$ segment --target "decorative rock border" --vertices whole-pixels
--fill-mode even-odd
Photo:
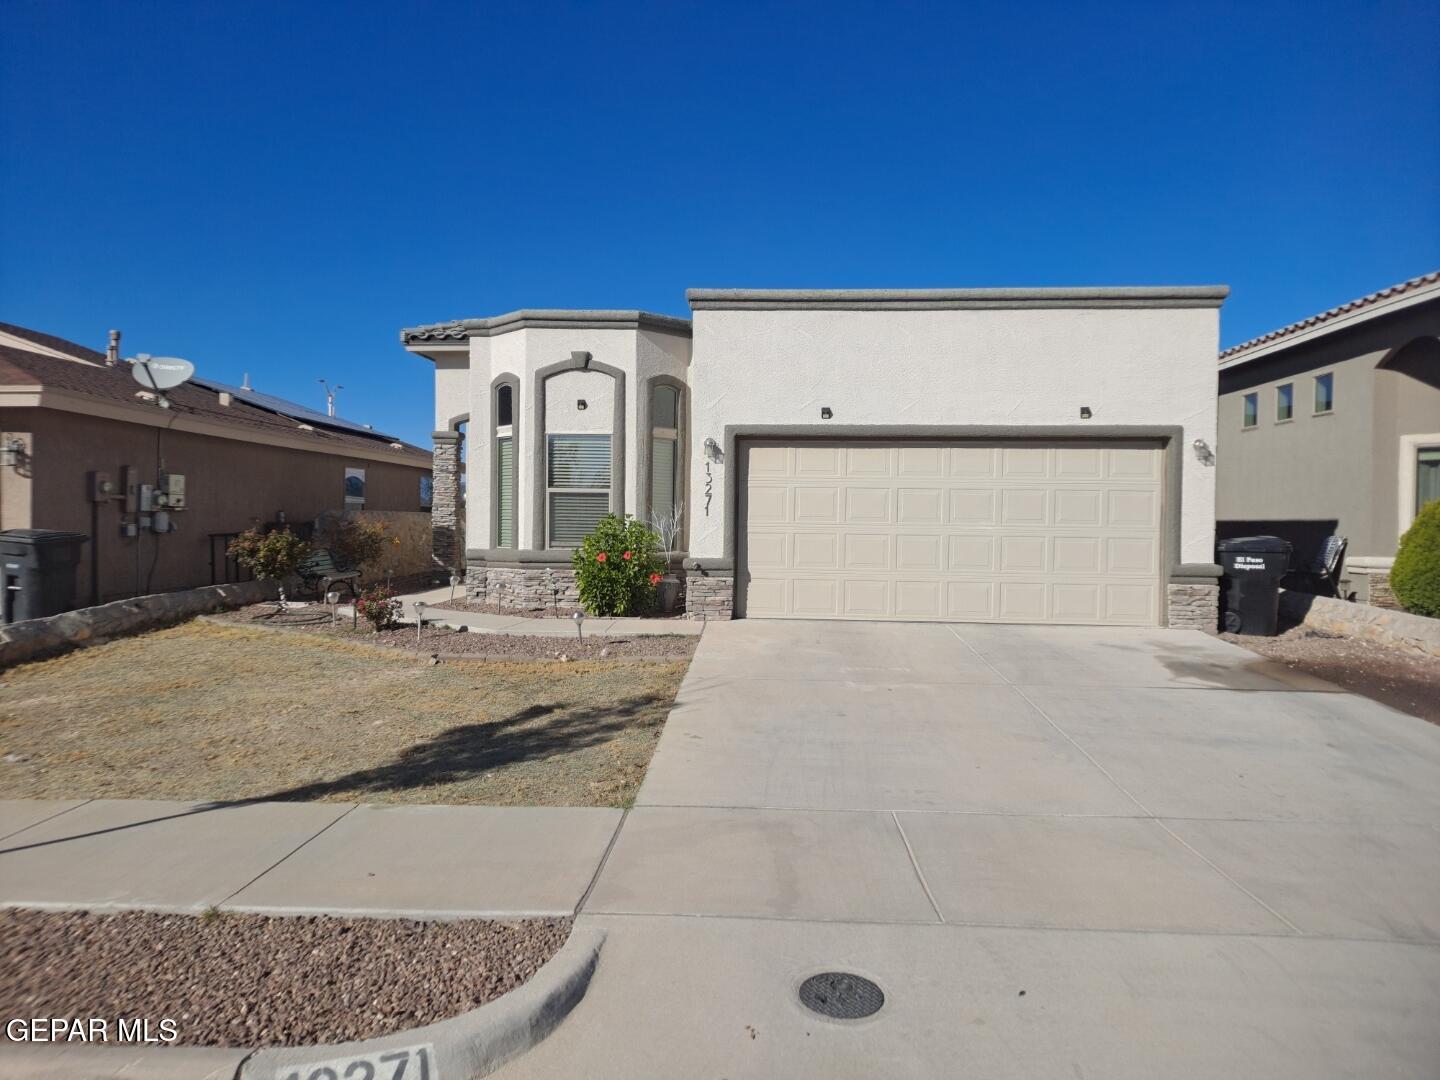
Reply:
[[[181,622],[200,614],[230,609],[271,599],[276,595],[275,582],[251,581],[141,596],[43,618],[16,622],[0,627],[0,668],[76,648],[99,644],[114,638]]]
[[[389,1077],[401,1060],[407,1060],[406,1076],[421,1077],[420,1064],[423,1059],[429,1080],[474,1080],[489,1074],[545,1039],[584,997],[597,964],[605,937],[603,929],[576,929],[561,948],[526,984],[472,1011],[422,1027],[377,1038],[330,1045],[269,1048],[251,1051],[228,1048],[157,1048],[101,1046],[6,1046],[0,1053],[0,1077],[53,1078],[96,1080],[165,1080],[201,1076],[222,1080],[310,1080],[314,1077],[366,1075],[354,1063],[369,1062],[376,1077]]]
[[[1280,611],[1284,615],[1319,631],[1415,650],[1440,658],[1440,620],[1395,610],[1287,590],[1280,592]]]

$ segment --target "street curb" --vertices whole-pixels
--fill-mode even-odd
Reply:
[[[39,1080],[173,1080],[201,1077],[216,1080],[281,1080],[297,1072],[303,1080],[318,1068],[405,1050],[426,1050],[430,1080],[477,1080],[543,1041],[584,997],[597,964],[606,934],[602,929],[576,929],[558,952],[525,984],[487,1004],[456,1017],[374,1039],[316,1046],[267,1048],[248,1053],[242,1049],[193,1047],[161,1048],[6,1044],[0,1051],[0,1078]]]

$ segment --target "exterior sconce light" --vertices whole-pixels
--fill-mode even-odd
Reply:
[[[0,467],[18,467],[24,459],[26,450],[25,443],[17,438],[11,440],[0,448]]]
[[[1197,460],[1206,465],[1211,465],[1215,462],[1215,457],[1213,452],[1205,441],[1200,438],[1196,438],[1192,444]]]
[[[833,416],[832,408],[827,406],[822,406],[820,412],[821,418],[827,420],[831,419]]]
[[[577,410],[582,411],[586,410],[588,407],[588,402],[584,399],[577,399],[576,404]]]
[[[1080,406],[1080,419],[1090,419],[1092,416],[1092,412],[1089,406]]]
[[[704,443],[704,451],[707,459],[718,464],[722,459],[723,455],[719,446],[713,438],[707,437]]]

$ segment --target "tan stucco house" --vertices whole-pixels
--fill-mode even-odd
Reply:
[[[309,523],[327,511],[405,511],[418,516],[429,493],[430,453],[389,436],[239,387],[227,387],[198,377],[165,393],[167,407],[135,381],[114,335],[106,353],[24,327],[0,324],[0,529],[54,529],[88,535],[78,569],[77,602],[84,604],[229,580],[236,570],[223,556],[226,539],[258,522]]]
[[[1275,534],[1292,541],[1298,563],[1309,560],[1327,535],[1348,539],[1346,592],[1388,604],[1388,573],[1399,539],[1423,504],[1440,496],[1440,271],[1381,290],[1228,349],[1219,356],[1217,512],[1220,535]]]
[[[714,617],[929,620],[1215,627],[1218,568],[1214,564],[1215,353],[1224,287],[862,290],[690,289],[690,319],[633,311],[526,310],[404,329],[401,344],[434,363],[436,558],[464,569],[470,595],[505,605],[565,612],[576,603],[570,550],[605,512],[682,518],[677,541],[689,611]],[[468,440],[466,500],[455,482],[463,439]]]

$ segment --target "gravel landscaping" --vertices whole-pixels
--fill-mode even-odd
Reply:
[[[1219,636],[1256,653],[1433,723],[1440,724],[1440,660],[1414,651],[1354,638],[1328,634],[1300,625],[1290,625],[1274,638],[1225,634]]]
[[[430,662],[409,648],[389,650],[323,633],[277,631],[200,620],[10,669],[0,687],[0,798],[137,798],[191,800],[283,799],[472,805],[624,806],[637,790],[684,672],[692,642],[679,660],[526,660],[574,646],[543,637],[514,663]]]
[[[336,639],[403,650],[424,656],[461,657],[478,659],[521,660],[658,658],[688,661],[699,640],[695,635],[652,634],[628,636],[528,635],[485,633],[428,626],[421,631],[418,644],[413,624],[376,633],[362,621],[356,629],[348,617],[333,622],[328,609],[320,606],[295,608],[285,615],[275,615],[275,604],[259,604],[205,617],[208,621],[229,623],[269,630],[292,630]]]
[[[491,602],[482,602],[458,595],[454,600],[447,600],[436,603],[434,607],[439,609],[501,615],[513,617],[546,620],[562,619],[566,616],[557,616],[552,612],[547,612],[507,607]],[[659,621],[685,619],[684,612],[667,615],[655,614],[643,616],[648,619]]]
[[[114,1024],[118,1018],[150,1018],[153,1032],[162,1018],[174,1020],[181,1045],[256,1047],[326,1043],[381,1036],[458,1015],[494,999],[526,982],[564,944],[572,925],[568,919],[433,922],[216,913],[198,917],[134,912],[111,914],[10,910],[0,912],[0,1013],[7,1017],[102,1017]]]

